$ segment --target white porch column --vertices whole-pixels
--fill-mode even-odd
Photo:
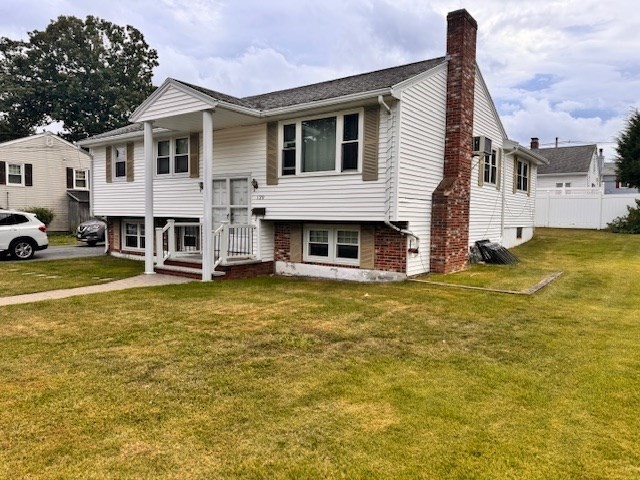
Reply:
[[[152,126],[152,122],[148,121],[144,123],[144,155],[145,175],[144,179],[145,203],[145,274],[154,274],[154,221],[153,198],[153,191],[154,155]]]
[[[202,117],[203,129],[203,217],[202,226],[203,232],[202,269],[202,281],[211,281],[213,268],[213,215],[212,211],[213,195],[213,125],[213,110],[205,110]]]

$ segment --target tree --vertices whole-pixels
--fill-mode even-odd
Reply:
[[[0,38],[0,127],[0,141],[32,134],[35,128],[58,121],[64,124],[63,136],[69,140],[76,140],[126,125],[133,110],[153,91],[152,80],[153,68],[157,66],[157,52],[149,47],[140,31],[131,26],[123,27],[90,15],[85,20],[61,15],[43,31],[30,31],[28,41],[15,41],[4,37]]]
[[[626,126],[617,141],[616,152],[617,152],[616,169],[618,180],[623,183],[627,183],[633,187],[640,187],[640,113],[637,109],[629,118]]]

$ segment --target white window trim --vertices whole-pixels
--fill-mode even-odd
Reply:
[[[278,177],[282,179],[300,177],[312,177],[332,175],[355,175],[362,174],[363,149],[364,137],[364,108],[354,109],[310,116],[299,117],[278,122]],[[321,119],[331,117],[336,117],[336,145],[335,168],[331,170],[311,172],[302,172],[302,122]],[[353,114],[358,114],[358,168],[353,170],[342,171],[342,147],[343,143],[351,143],[353,141],[343,142],[344,117]],[[284,141],[284,137],[283,133],[284,125],[290,125],[295,123],[296,133],[295,141],[296,147],[296,166],[295,175],[282,175],[283,161],[282,154]]]
[[[89,170],[83,169],[74,169],[73,172],[73,181],[74,189],[79,190],[89,190]],[[78,179],[77,178],[77,173],[81,173],[79,172],[84,172],[85,176],[85,186],[80,188],[77,184]],[[125,165],[125,172],[126,170],[126,163]]]
[[[360,225],[320,224],[304,224],[303,231],[303,261],[307,262],[322,263],[326,263],[342,265],[359,266],[360,262],[362,247]],[[358,233],[358,259],[341,258],[336,256],[337,246],[337,231],[349,231]],[[328,257],[310,255],[308,252],[310,230],[323,230],[328,231]]]
[[[127,148],[126,144],[117,144],[112,149],[112,182],[125,182],[127,177]],[[124,175],[120,176],[117,175],[117,163],[119,163],[117,159],[117,151],[120,147],[123,150],[124,154],[122,163],[124,163]],[[74,185],[75,183],[75,176],[74,178]]]
[[[121,230],[121,249],[127,251],[144,251],[144,247],[140,247],[141,240],[144,236],[144,234],[141,234],[141,227],[145,227],[145,221],[141,219],[126,219],[122,221]],[[137,230],[137,241],[138,247],[131,247],[126,244],[127,230],[127,224],[134,224],[138,225]]]
[[[530,162],[518,159],[516,165],[517,170],[515,179],[516,183],[516,191],[521,192],[528,193],[531,188],[531,166]],[[523,189],[518,187],[518,178],[527,178],[527,188]],[[527,165],[527,176],[521,175],[521,169],[520,165]]]
[[[23,163],[11,162],[12,163],[6,162],[6,186],[25,186],[25,166]],[[10,175],[17,175],[15,174],[10,174],[10,166],[20,166],[20,173],[21,179],[20,183],[10,182],[9,179]]]
[[[169,137],[155,139],[154,146],[154,176],[157,178],[172,178],[189,177],[191,167],[190,156],[191,152],[190,137],[187,133],[183,135],[177,135]],[[175,170],[175,158],[176,156],[175,149],[176,140],[187,139],[187,171],[176,173]],[[158,143],[164,141],[169,141],[169,173],[158,174]]]

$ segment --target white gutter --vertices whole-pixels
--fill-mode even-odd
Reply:
[[[413,253],[418,253],[419,244],[420,240],[419,237],[409,230],[399,228],[390,221],[391,190],[391,189],[385,187],[385,216],[384,223],[391,228],[403,235],[411,236],[416,239],[416,247]],[[394,154],[393,156],[393,148],[390,148],[386,161],[386,177],[390,175]],[[379,105],[385,108],[390,118],[392,114],[391,108],[385,103],[382,95],[378,95],[378,101]],[[387,136],[387,142],[391,141],[392,135]],[[385,181],[388,185],[389,178],[386,178]],[[392,124],[388,130],[392,130],[393,126]]]
[[[112,143],[115,141],[127,140],[139,138],[144,138],[144,131],[142,130],[136,131],[112,136],[108,136],[95,139],[89,139],[78,141],[77,144],[81,146],[89,146],[101,144],[106,143]],[[153,131],[154,135],[160,133],[171,132],[171,130],[164,128],[154,128]]]
[[[317,101],[270,109],[260,111],[259,117],[263,118],[294,113],[299,111],[325,107],[346,103],[359,101],[371,98],[379,98],[383,95],[387,95],[392,94],[392,89],[387,87],[376,90],[358,93]]]

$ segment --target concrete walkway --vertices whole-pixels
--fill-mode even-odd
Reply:
[[[143,274],[133,277],[115,281],[99,285],[95,285],[68,289],[56,290],[6,297],[0,297],[0,306],[21,304],[49,300],[59,299],[83,295],[136,288],[168,285],[189,283],[192,279],[160,274],[148,275]]]

